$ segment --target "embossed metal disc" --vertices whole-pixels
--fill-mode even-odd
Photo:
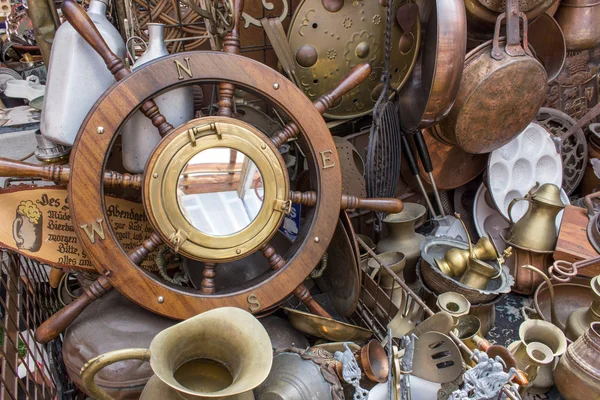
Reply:
[[[382,85],[380,80],[383,69],[385,52],[386,8],[376,1],[343,0],[342,8],[334,13],[328,11],[323,7],[322,0],[305,0],[297,9],[288,31],[288,39],[296,66],[296,73],[300,86],[309,98],[315,100],[335,87],[342,77],[346,75],[352,67],[362,62],[369,62],[373,68],[371,77],[341,98],[341,102],[328,110],[324,115],[329,118],[340,119],[362,116],[371,112],[379,96]],[[391,56],[390,60],[391,88],[399,89],[404,84],[415,63],[420,42],[420,24],[418,13],[413,13],[411,19],[415,21],[403,22],[406,32],[398,25],[397,18],[393,18]],[[393,13],[396,17],[397,9],[406,2],[395,0]]]
[[[588,147],[586,138],[584,133],[581,129],[565,140],[562,144],[561,151],[561,155],[563,166],[563,175],[562,188],[570,195],[577,187],[582,179],[586,168],[588,156]],[[571,128],[577,122],[565,113],[557,109],[542,107],[536,117],[536,121],[553,135],[559,137]]]

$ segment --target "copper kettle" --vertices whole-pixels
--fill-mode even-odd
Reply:
[[[547,183],[539,186],[539,182],[529,192],[524,198],[513,199],[510,203],[508,209],[508,213],[511,225],[507,238],[508,241],[522,247],[538,251],[554,251],[557,239],[556,226],[556,220],[557,214],[566,207],[560,198],[560,188],[553,184]],[[512,210],[515,205],[522,200],[530,202],[529,207],[524,216],[516,222],[512,219]]]

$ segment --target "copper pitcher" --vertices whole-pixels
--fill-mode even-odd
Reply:
[[[556,226],[556,218],[559,212],[563,210],[565,206],[560,197],[560,188],[553,184],[547,183],[539,186],[539,182],[529,192],[524,198],[513,199],[510,203],[508,209],[508,213],[511,225],[507,238],[508,241],[522,247],[538,251],[554,251],[557,239]],[[522,218],[515,222],[512,217],[512,208],[520,201],[528,201],[530,204],[528,210]]]
[[[568,346],[567,350],[560,360],[557,367],[554,372],[554,378],[558,389],[563,397],[567,400],[589,400],[598,399],[600,392],[600,322],[593,322],[584,335]]]
[[[600,25],[598,22],[600,18],[600,1],[596,0],[563,0],[558,9],[555,18],[563,31],[568,51],[582,51],[596,46],[600,41]]]

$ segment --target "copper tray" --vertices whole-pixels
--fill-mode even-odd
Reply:
[[[433,167],[432,173],[439,190],[448,190],[457,188],[462,186],[476,178],[487,166],[488,154],[472,154],[464,151],[458,147],[448,145],[436,139],[439,135],[435,133],[440,128],[436,125],[423,131],[425,140],[430,154]],[[420,190],[414,175],[412,175],[408,167],[408,164],[403,157],[401,168],[402,177],[414,191],[419,192]],[[420,172],[420,176],[427,191],[431,191],[430,180],[428,175],[424,170],[419,159]]]
[[[553,283],[556,305],[556,310],[559,321],[565,325],[569,315],[576,309],[589,306],[593,300],[593,293],[590,284],[590,278],[574,277],[569,283]],[[546,283],[544,281],[537,289],[534,295],[534,300],[537,304],[543,318],[547,321],[551,321],[551,305],[549,291]]]

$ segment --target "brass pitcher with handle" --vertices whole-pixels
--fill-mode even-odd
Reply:
[[[547,183],[540,186],[538,182],[529,192],[524,198],[513,199],[508,206],[508,214],[511,225],[507,240],[519,246],[538,251],[554,251],[557,241],[556,224],[556,218],[559,212],[563,210],[565,206],[560,197],[560,188],[553,184]],[[512,218],[512,210],[515,205],[522,200],[530,202],[529,207],[524,216],[516,222]]]
[[[205,312],[164,330],[155,336],[148,349],[124,349],[112,351],[93,358],[84,365],[81,372],[82,381],[87,394],[98,400],[114,400],[111,396],[97,386],[93,377],[105,366],[128,359],[149,360],[154,374],[143,391],[140,400],[156,399],[166,400],[203,399],[253,400],[252,390],[263,382],[269,374],[272,363],[272,347],[270,339],[262,324],[251,314],[241,309],[230,307],[222,307]]]

